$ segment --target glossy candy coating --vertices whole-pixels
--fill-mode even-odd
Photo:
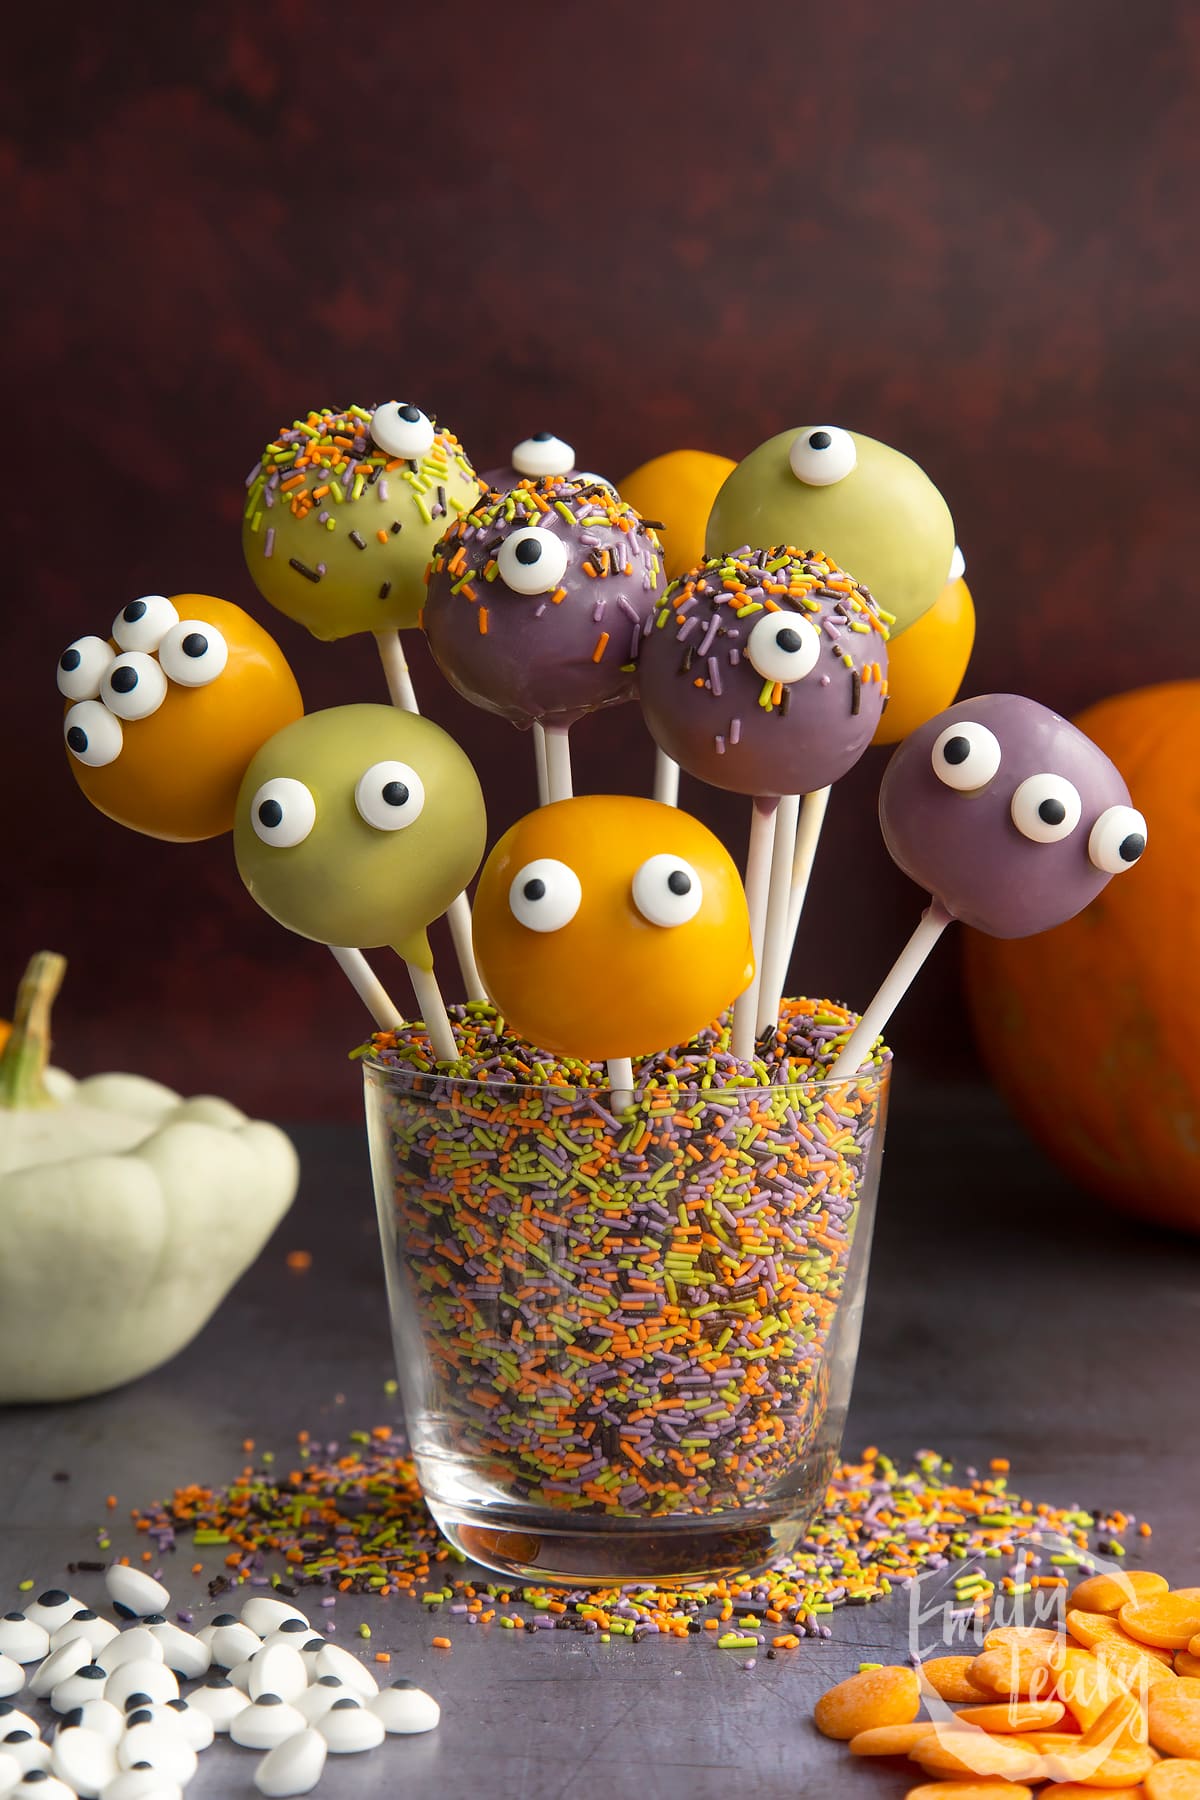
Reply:
[[[430,720],[384,705],[358,704],[312,713],[274,736],[252,760],[241,783],[234,840],[239,873],[256,902],[288,929],[321,943],[364,947],[393,946],[407,960],[431,968],[426,930],[473,877],[486,843],[484,799],[473,766],[448,734]],[[386,820],[384,788],[401,779],[393,767],[364,789],[364,777],[379,765],[403,764],[411,798],[398,810],[399,828],[376,828],[361,809]],[[267,817],[280,816],[278,841],[263,841],[262,789],[283,782],[298,785],[270,790],[278,796]],[[308,829],[296,840],[291,826],[297,814]],[[312,805],[309,823],[298,798],[307,792]]]
[[[954,545],[954,528],[947,505],[924,471],[907,457],[872,438],[831,427],[800,426],[777,434],[744,458],[719,491],[708,522],[705,545],[710,556],[747,546],[792,545],[801,550],[820,549],[852,574],[894,618],[898,634],[935,603],[945,583]],[[792,467],[798,441],[805,444],[815,434],[832,438],[827,454],[838,455],[842,439],[852,440],[853,467],[842,478],[819,486],[799,478]]]
[[[889,638],[888,703],[871,742],[878,746],[895,745],[934,715],[952,704],[966,672],[975,638],[975,607],[965,579],[961,576],[947,582],[934,605],[904,631]]]
[[[661,749],[694,777],[728,791],[759,796],[805,793],[825,787],[847,772],[865,751],[880,720],[887,688],[888,654],[886,623],[872,599],[838,568],[822,557],[799,558],[794,552],[769,552],[714,559],[671,586],[643,643],[639,665],[639,692],[648,727]],[[803,637],[793,652],[798,675],[788,668],[789,654],[772,654],[762,635],[779,631],[781,645]]]
[[[79,787],[98,810],[124,826],[159,839],[183,842],[215,837],[232,829],[238,790],[247,762],[269,735],[301,716],[303,704],[295,678],[277,642],[242,608],[209,595],[178,594],[171,601],[181,621],[196,621],[217,631],[229,654],[219,672],[204,685],[183,685],[169,675],[162,703],[148,717],[120,721],[120,749],[114,761],[90,767],[68,749],[68,761]],[[164,665],[188,673],[174,630],[160,645]],[[103,700],[89,703],[106,711]]]
[[[705,536],[708,519],[721,486],[737,467],[735,461],[714,453],[687,449],[668,452],[638,467],[617,484],[620,494],[648,520],[658,521],[668,579],[675,580],[705,560]]]
[[[538,721],[568,725],[587,712],[632,699],[635,689],[634,669],[643,623],[665,584],[660,546],[654,532],[603,483],[551,479],[522,485],[506,493],[490,492],[470,514],[452,526],[436,549],[422,622],[433,654],[444,675],[464,697],[524,728]],[[533,563],[504,569],[517,551],[531,555],[540,549],[557,574],[536,587]],[[511,584],[515,577],[527,584],[520,591]]]
[[[482,870],[474,907],[475,946],[484,985],[511,1027],[538,1048],[588,1061],[638,1055],[688,1040],[727,1006],[753,977],[753,960],[746,902],[738,870],[721,842],[697,819],[648,799],[622,796],[583,796],[542,807],[513,826],[493,849]],[[533,864],[546,892],[526,908],[557,901],[570,885],[558,864],[576,878],[578,894],[568,893],[563,909],[576,908],[558,929],[537,930],[513,914],[514,883]],[[648,870],[637,887],[643,908],[688,911],[695,903],[695,880],[702,888],[698,909],[678,924],[653,924],[635,901],[635,877]],[[685,864],[692,891],[674,895],[666,862]]]
[[[1089,858],[1097,822],[1112,809],[1131,807],[1126,783],[1105,753],[1072,724],[1043,705],[1022,697],[995,693],[959,702],[920,727],[896,750],[884,774],[879,801],[880,821],[888,850],[901,869],[945,906],[951,915],[994,937],[1016,938],[1047,930],[1076,915],[1100,893],[1112,876]],[[1036,805],[1023,807],[1017,793],[1026,782],[1047,775],[1053,781],[1022,790],[1028,802],[1042,794],[1049,818],[1062,814],[1059,825],[1039,822]],[[979,788],[948,786],[946,778],[964,782],[973,756],[985,775],[999,747],[999,764]],[[1139,816],[1121,814],[1120,838],[1136,861]],[[1019,829],[1013,810],[1022,816],[1027,830],[1064,831],[1057,841],[1038,841]],[[1070,828],[1073,807],[1064,779],[1079,797],[1079,821]],[[946,750],[934,753],[944,737],[952,760],[946,761]]]
[[[265,601],[322,639],[415,626],[424,598],[424,573],[434,546],[449,522],[475,504],[481,487],[463,448],[451,432],[437,428],[429,451],[411,460],[386,453],[371,436],[373,408],[317,409],[279,432],[266,449],[249,482],[243,524],[243,549],[252,579]]]

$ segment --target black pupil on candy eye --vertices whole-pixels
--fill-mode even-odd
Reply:
[[[691,880],[688,874],[680,869],[676,869],[668,876],[667,885],[672,894],[682,896],[688,894],[691,889]]]
[[[143,618],[147,609],[144,601],[135,601],[125,607],[122,616],[126,623],[135,623]]]
[[[81,727],[75,726],[69,729],[67,735],[67,742],[70,749],[78,754],[86,752],[88,745],[88,738],[86,733]]]
[[[138,684],[138,675],[135,669],[126,666],[115,671],[111,678],[111,686],[113,691],[124,694],[131,692]]]
[[[1062,801],[1054,798],[1049,798],[1040,803],[1038,810],[1038,815],[1044,823],[1052,826],[1060,824],[1066,819],[1066,809]]]
[[[552,441],[554,434],[548,431],[537,431],[533,436],[532,442],[543,443]]]
[[[419,421],[421,416],[419,409],[415,405],[409,404],[398,408],[398,416],[408,422],[415,423]]]
[[[832,440],[830,434],[825,431],[817,431],[810,434],[809,444],[812,449],[822,450],[829,448]]]
[[[798,631],[790,627],[786,627],[778,632],[776,639],[777,646],[782,650],[788,653],[794,653],[800,650],[802,643],[802,639]]]
[[[1119,845],[1118,854],[1123,862],[1132,863],[1139,859],[1145,850],[1146,840],[1143,834],[1135,832],[1126,836]]]
[[[969,756],[971,747],[970,742],[966,737],[956,736],[947,741],[943,749],[944,760],[949,764],[956,766],[964,762]]]
[[[60,660],[60,667],[66,672],[72,672],[80,666],[81,656],[77,649],[72,648],[64,652]]]
[[[394,780],[385,784],[382,790],[382,798],[389,806],[400,807],[405,805],[409,798],[409,789],[402,781]]]
[[[546,895],[546,883],[539,878],[533,878],[525,883],[522,890],[524,897],[530,901],[538,901]]]
[[[181,647],[184,653],[191,658],[199,658],[206,654],[209,646],[207,638],[199,633],[190,633],[183,639]]]
[[[542,553],[542,546],[533,537],[521,541],[516,547],[516,558],[522,565],[532,565],[540,560]]]
[[[279,801],[274,799],[269,799],[261,803],[259,810],[259,820],[268,829],[274,829],[282,823],[283,817],[283,808]]]

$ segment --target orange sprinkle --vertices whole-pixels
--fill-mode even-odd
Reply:
[[[379,528],[376,533],[377,541],[385,545],[389,540],[387,530]]]
[[[602,632],[598,640],[592,656],[592,661],[597,664],[601,661],[610,640],[610,634],[606,632]]]
[[[480,606],[478,612],[478,624],[480,635],[486,635],[488,631],[488,622],[489,616],[487,607]]]
[[[450,1639],[446,1637],[436,1637],[432,1639],[432,1647],[440,1649],[449,1650],[453,1647]]]
[[[378,1663],[386,1664],[391,1662],[391,1654],[384,1651],[375,1652],[374,1660]]]

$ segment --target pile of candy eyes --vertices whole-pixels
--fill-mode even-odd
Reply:
[[[199,619],[182,619],[170,598],[151,594],[128,603],[112,622],[112,643],[93,635],[75,640],[61,656],[58,669],[58,689],[71,704],[64,723],[65,740],[72,755],[87,767],[102,768],[119,758],[123,745],[123,724],[148,719],[164,704],[170,684],[190,689],[208,686],[222,675],[228,661],[228,645],[217,628]]]
[[[63,1800],[177,1800],[197,1771],[198,1757],[219,1735],[260,1754],[253,1780],[263,1796],[304,1795],[317,1785],[328,1757],[376,1749],[388,1735],[412,1735],[436,1728],[441,1713],[436,1699],[404,1679],[382,1689],[365,1664],[312,1629],[304,1614],[278,1597],[257,1593],[244,1602],[240,1615],[220,1614],[196,1633],[165,1616],[170,1596],[158,1579],[120,1562],[105,1570],[112,1620],[60,1589],[45,1590],[30,1606],[0,1616],[0,1796]],[[51,1716],[53,1732],[44,1738],[38,1710]]]

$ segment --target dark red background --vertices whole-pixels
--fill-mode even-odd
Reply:
[[[1002,7],[867,0],[416,8],[210,2],[204,7],[25,8],[5,22],[3,109],[5,588],[0,987],[8,990],[32,947],[60,946],[73,961],[59,1022],[59,1056],[71,1068],[133,1067],[282,1116],[354,1113],[358,1081],[341,1054],[361,1030],[357,1004],[321,951],[281,934],[242,894],[226,842],[179,849],[132,837],[89,811],[65,768],[52,674],[59,649],[143,591],[204,590],[257,606],[238,552],[241,479],[270,431],[301,408],[402,393],[437,411],[485,467],[528,431],[549,423],[613,478],[652,454],[688,444],[740,455],[783,426],[832,419],[897,443],[927,467],[951,501],[981,619],[969,689],[1022,689],[1064,711],[1130,686],[1198,671],[1195,345],[1198,15],[1181,0],[1007,0]],[[913,923],[920,896],[890,868],[873,819],[878,752],[836,792],[795,971],[796,984],[863,1003]],[[527,740],[451,698],[419,647],[413,661],[429,709],[480,758],[497,831],[531,799]],[[895,1024],[893,1039],[910,1067],[949,1074],[968,1068],[954,949],[947,942]],[[370,643],[321,647],[274,619],[312,707],[383,693]],[[577,731],[577,785],[645,787],[652,759],[632,708]],[[692,787],[695,808],[741,846],[745,809]]]

